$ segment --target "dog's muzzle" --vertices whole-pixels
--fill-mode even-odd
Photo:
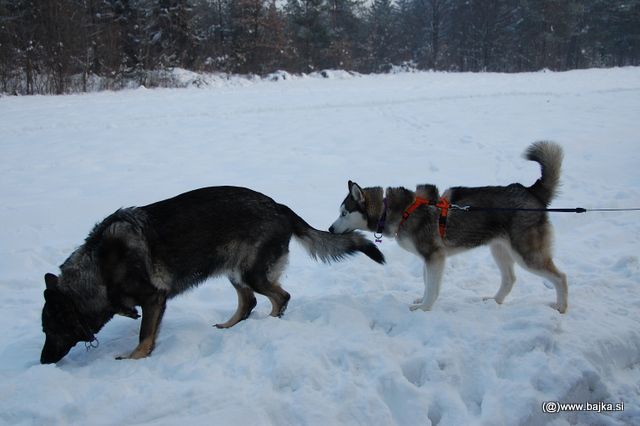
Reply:
[[[57,340],[54,338],[47,337],[43,348],[41,354],[40,360],[41,364],[49,364],[56,363],[69,353],[70,349],[76,344],[74,343],[72,344],[68,342]]]

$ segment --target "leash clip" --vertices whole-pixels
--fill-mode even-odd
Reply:
[[[382,239],[384,230],[386,224],[387,210],[387,201],[386,196],[383,200],[383,210],[378,222],[376,230],[374,233],[375,243],[382,243]]]

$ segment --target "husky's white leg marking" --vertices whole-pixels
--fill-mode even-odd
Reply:
[[[557,301],[555,305],[550,305],[555,309],[556,309],[561,313],[566,313],[568,306],[568,285],[566,275],[563,273],[558,271],[558,275],[555,281],[553,281],[556,289],[556,293]]]
[[[568,306],[568,287],[566,275],[558,270],[551,259],[549,259],[544,270],[540,271],[531,271],[550,280],[555,287],[556,293],[556,303],[550,306],[562,313],[566,313]]]
[[[491,297],[484,297],[483,300],[495,300],[497,304],[502,304],[505,298],[511,291],[516,280],[514,269],[515,262],[508,249],[504,245],[503,243],[495,242],[490,245],[491,252],[495,261],[498,266],[501,273],[501,284],[499,289],[495,296]]]
[[[425,311],[430,310],[437,299],[439,294],[443,274],[446,261],[446,255],[443,253],[434,253],[426,263],[425,261],[423,276],[425,286],[424,291],[424,295],[422,299],[422,303],[410,305],[410,309],[413,310],[421,309]]]

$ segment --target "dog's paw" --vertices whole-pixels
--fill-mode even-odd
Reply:
[[[116,356],[115,359],[118,360],[124,360],[131,359],[130,354],[126,354],[128,355],[124,355]]]
[[[280,318],[282,318],[287,308],[287,304],[286,303],[280,307],[279,308],[274,306],[271,311],[270,316]],[[245,318],[242,319],[246,319],[250,316],[249,315],[248,313]]]
[[[503,302],[503,300],[499,300],[499,299],[493,296],[489,297],[482,297],[482,301],[485,302],[491,300],[495,301],[497,304],[501,305]]]
[[[421,305],[423,302],[423,298],[421,297],[416,299],[412,302],[417,305]]]
[[[417,304],[411,304],[409,307],[411,311],[415,311],[419,309],[423,310],[424,311],[430,311],[431,309],[431,307],[423,304],[421,303]]]
[[[116,357],[116,360],[135,360],[145,358],[149,356],[150,352],[146,350],[143,350],[137,349],[128,355],[124,355]]]
[[[549,306],[556,310],[560,313],[563,314],[567,312],[568,306],[565,304],[561,305],[557,303],[550,303]]]
[[[232,327],[236,323],[227,322],[225,323],[220,323],[214,324],[214,327],[218,329],[227,329]]]
[[[149,339],[145,339],[128,355],[124,355],[116,357],[117,360],[131,359],[135,360],[145,358],[149,356],[153,350],[154,346],[154,342]]]

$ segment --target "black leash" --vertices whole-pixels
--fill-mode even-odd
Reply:
[[[493,211],[506,212],[515,212],[519,211],[530,212],[547,212],[570,213],[606,212],[640,211],[640,208],[595,208],[589,209],[580,207],[572,208],[520,208],[498,207],[490,207],[462,206],[455,204],[449,204],[447,201],[446,208],[468,212],[489,212]],[[384,229],[386,223],[387,203],[387,199],[383,198],[383,213],[378,222],[376,232],[374,232],[375,243],[381,243]],[[446,226],[447,213],[439,215],[440,236],[444,239],[444,234],[443,230]],[[403,214],[403,221],[407,219],[410,213],[406,211]],[[434,206],[434,203],[428,203],[429,205]]]
[[[92,331],[89,325],[84,322],[80,320],[80,316],[77,312],[76,315],[78,316],[77,321],[80,326],[83,330],[87,338],[89,338],[92,340],[85,340],[84,342],[86,350],[88,351],[93,348],[94,349],[98,348],[100,343],[98,339]]]
[[[580,207],[574,208],[518,208],[494,207],[459,206],[455,204],[451,204],[451,208],[453,209],[472,212],[473,211],[518,211],[541,212],[579,213],[596,212],[610,212],[633,211],[640,211],[640,208],[600,208],[588,209]]]

